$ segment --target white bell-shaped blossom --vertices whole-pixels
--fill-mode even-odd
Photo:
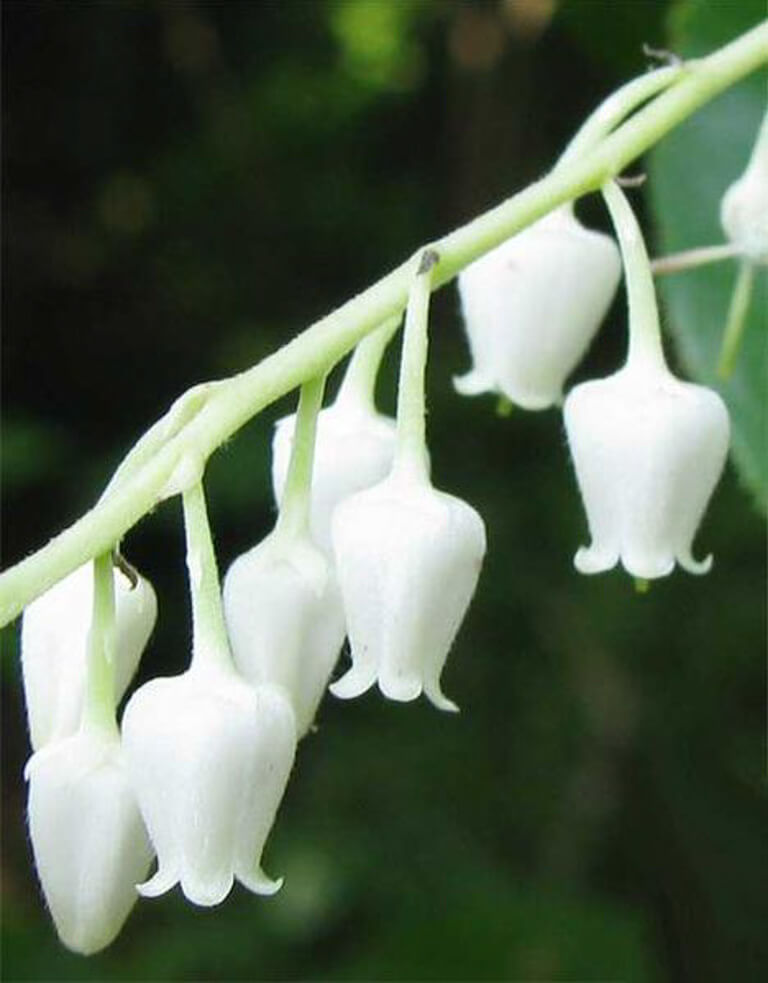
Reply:
[[[310,508],[310,529],[313,540],[326,554],[331,555],[331,519],[336,506],[347,497],[382,480],[391,468],[395,446],[395,425],[392,419],[376,411],[372,404],[342,391],[334,404],[318,414]],[[296,419],[295,414],[277,421],[272,448],[272,481],[275,498],[278,503],[282,500],[294,436]]]
[[[80,724],[86,673],[87,649],[93,606],[93,565],[87,562],[27,606],[23,615],[21,639],[22,670],[32,748],[36,750],[51,742],[75,734]],[[135,672],[156,620],[157,608],[155,593],[150,583],[141,576],[134,585],[125,573],[115,567],[113,572],[115,603],[114,691],[116,703],[120,700]]]
[[[564,381],[583,356],[609,306],[619,282],[621,267],[618,248],[611,237],[585,228],[574,216],[572,204],[560,207],[470,265],[458,277],[458,287],[474,369],[454,381],[458,391],[466,396],[495,391],[527,410],[545,409],[561,400]]]
[[[440,690],[440,677],[447,655],[475,590],[486,546],[484,523],[476,511],[460,499],[433,489],[425,478],[397,469],[383,482],[346,500],[337,507],[333,522],[333,541],[350,642],[352,666],[330,689],[338,698],[356,697],[376,682],[387,697],[402,701],[414,700],[423,692],[440,710],[458,709]]]
[[[728,238],[746,259],[756,263],[768,263],[768,116],[766,116],[748,164],[744,172],[727,190],[721,202],[721,223]]]
[[[564,406],[565,425],[592,540],[590,547],[577,550],[574,563],[580,572],[590,574],[611,569],[618,561],[637,578],[648,579],[669,575],[676,562],[691,573],[704,573],[711,567],[711,556],[697,562],[692,555],[692,540],[725,462],[729,440],[729,416],[723,401],[715,391],[678,380],[664,366],[629,364],[610,377],[581,384],[570,391]]]
[[[153,854],[136,800],[128,781],[117,734],[109,736],[84,729],[74,735],[48,745],[31,757],[25,773],[29,783],[29,828],[37,869],[50,911],[62,942],[72,950],[87,956],[107,946],[118,934],[138,896],[135,885],[145,877]]]
[[[186,897],[196,905],[216,905],[228,895],[235,877],[254,893],[271,894],[278,890],[282,881],[272,881],[261,869],[261,854],[292,768],[296,744],[296,725],[293,711],[283,690],[267,686],[252,687],[229,668],[202,658],[180,676],[152,680],[140,688],[129,701],[123,719],[123,740],[128,770],[159,862],[156,874],[138,889],[145,896],[158,896],[179,883]]]
[[[253,684],[272,683],[283,687],[290,696],[295,711],[299,737],[303,736],[310,728],[338,657],[346,632],[341,597],[334,574],[322,552],[306,536],[283,536],[278,530],[234,561],[225,578],[223,592],[224,612],[233,658],[240,673]]]

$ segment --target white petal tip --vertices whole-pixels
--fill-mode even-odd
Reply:
[[[198,906],[205,907],[213,907],[224,901],[231,891],[234,881],[233,874],[209,881],[192,877],[181,877],[181,888],[188,901]]]
[[[357,670],[353,666],[346,674],[329,686],[329,691],[336,697],[340,699],[353,699],[363,694],[373,685],[375,678],[368,673],[364,673]]]
[[[706,574],[712,569],[713,563],[713,555],[710,554],[698,562],[689,551],[678,556],[678,561],[681,567],[689,573],[695,575],[702,575]]]
[[[467,396],[473,396],[494,390],[494,386],[486,375],[475,370],[474,369],[462,376],[453,376],[453,382],[454,388],[460,395]]]
[[[671,574],[674,569],[675,563],[674,558],[665,558],[655,561],[649,558],[626,557],[622,556],[621,561],[625,570],[636,579],[642,581],[648,581],[665,577]]]
[[[399,702],[410,702],[416,700],[421,695],[423,687],[421,679],[414,677],[400,677],[384,676],[379,678],[379,689],[386,698]]]
[[[574,557],[574,566],[579,573],[586,575],[592,575],[604,572],[613,568],[618,561],[618,555],[592,547],[580,547]]]
[[[273,879],[267,876],[262,870],[258,870],[255,874],[246,876],[238,875],[238,879],[250,892],[263,896],[272,896],[280,891],[284,883],[284,878]]]
[[[178,882],[178,876],[159,869],[149,880],[137,885],[135,890],[143,897],[152,898],[160,896],[173,888]]]
[[[425,689],[425,694],[432,704],[439,710],[451,713],[460,713],[460,708],[456,703],[446,697],[438,690],[430,691]]]

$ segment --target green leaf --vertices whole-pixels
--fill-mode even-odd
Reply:
[[[725,383],[717,378],[716,366],[728,309],[738,272],[737,261],[728,261],[659,278],[659,287],[667,325],[674,338],[684,370],[697,381],[719,389],[731,412],[733,461],[745,486],[751,491],[763,513],[768,506],[768,459],[766,435],[767,323],[768,271],[762,269],[757,274],[741,347],[734,372]],[[657,233],[657,251],[662,254],[719,243],[725,238],[719,222],[719,207],[724,191],[744,170],[766,107],[767,74],[763,70],[741,83],[702,110],[664,140],[650,156],[650,200]],[[765,15],[764,0],[742,0],[738,3],[712,3],[705,0],[685,0],[673,6],[670,19],[670,47],[685,58],[704,54],[758,23]]]

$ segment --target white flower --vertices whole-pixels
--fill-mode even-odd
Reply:
[[[539,410],[560,402],[564,381],[584,354],[608,308],[619,282],[621,266],[617,246],[611,237],[587,229],[575,218],[571,204],[552,212],[469,266],[458,277],[460,296],[474,368],[468,374],[455,380],[456,389],[466,396],[488,391],[499,392],[524,409]]]
[[[347,499],[337,508],[333,523],[333,540],[350,641],[352,665],[347,674],[329,688],[337,697],[348,698],[361,694],[377,680],[381,691],[390,698],[403,701],[416,699],[423,690],[436,707],[453,711],[457,707],[441,693],[439,679],[449,650],[476,587],[486,544],[483,521],[475,510],[461,500],[432,488],[425,480],[397,471],[378,485]]]
[[[634,577],[646,579],[669,575],[676,561],[691,573],[704,573],[711,567],[711,556],[698,563],[692,556],[692,540],[724,464],[729,443],[729,420],[725,405],[715,391],[676,379],[662,364],[630,363],[610,377],[578,385],[568,394],[564,409],[566,430],[587,515],[592,545],[578,550],[575,559],[576,568],[583,573],[597,573],[612,568],[619,560]]]
[[[152,680],[139,689],[129,701],[123,720],[123,740],[128,769],[151,840],[158,856],[158,871],[138,889],[145,896],[156,896],[179,884],[191,902],[204,906],[219,904],[228,894],[235,878],[258,894],[273,894],[282,884],[269,879],[261,869],[261,855],[292,766],[296,743],[296,722],[285,693],[273,687],[251,687],[232,670],[201,662],[180,676]]]
[[[234,561],[225,578],[223,592],[225,618],[235,665],[244,677],[254,684],[271,683],[283,686],[291,698],[296,716],[299,736],[303,736],[312,725],[318,705],[326,688],[346,633],[343,608],[336,580],[325,557],[306,537],[286,537],[276,532]]]
[[[86,672],[88,638],[92,619],[93,591],[93,564],[87,562],[30,604],[24,611],[21,638],[22,669],[32,747],[36,750],[55,740],[75,734],[80,724]],[[157,610],[156,598],[151,584],[141,576],[134,587],[122,571],[115,569],[113,574],[115,595],[115,703],[121,698],[134,674],[155,622]]]
[[[721,223],[728,238],[746,259],[759,263],[768,263],[768,117],[764,123],[746,170],[727,190],[721,202]]]
[[[331,555],[331,521],[334,509],[345,498],[382,480],[391,469],[395,445],[395,425],[393,420],[379,413],[360,399],[339,397],[336,402],[318,414],[310,509],[310,527],[313,540],[326,554]],[[296,418],[292,415],[277,422],[273,442],[272,484],[276,501],[281,501],[289,464]]]
[[[45,747],[30,759],[25,773],[29,782],[29,825],[35,861],[43,890],[61,941],[72,950],[87,956],[105,947],[116,937],[137,898],[136,883],[145,876],[153,855],[134,795],[127,781],[118,738],[84,731]]]

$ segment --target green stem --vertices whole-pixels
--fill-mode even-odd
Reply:
[[[567,166],[594,146],[618,126],[624,119],[641,105],[678,80],[687,69],[687,65],[681,64],[656,69],[636,78],[625,84],[611,94],[592,112],[572,139],[559,159],[556,168]]]
[[[89,512],[45,546],[0,576],[0,626],[13,619],[28,603],[82,563],[108,549],[160,501],[171,473],[186,454],[196,454],[202,461],[264,407],[313,376],[325,374],[366,335],[405,308],[414,264],[411,259],[307,329],[304,333],[249,370],[219,383],[200,411]],[[592,149],[434,244],[442,259],[433,272],[432,289],[442,286],[468,264],[559,205],[599,188],[696,110],[768,60],[768,23],[761,24],[712,54],[689,64],[677,80]]]
[[[111,550],[97,556],[93,563],[93,597],[91,625],[87,645],[87,665],[82,724],[84,730],[114,737],[118,732],[115,714],[114,685],[115,633],[115,610],[112,554]]]
[[[657,258],[651,261],[651,271],[656,276],[685,271],[713,263],[733,258],[738,252],[738,247],[730,243],[706,247],[699,247]]]
[[[334,402],[337,405],[347,405],[375,411],[375,386],[379,368],[388,344],[402,321],[399,315],[390,319],[360,342],[355,349]]]
[[[750,302],[754,280],[754,266],[745,260],[740,266],[730,303],[720,353],[717,370],[720,377],[725,380],[730,378],[734,368],[742,337]]]
[[[641,230],[625,194],[615,182],[611,181],[603,188],[603,195],[608,206],[619,242],[624,267],[629,313],[629,348],[627,364],[637,367],[665,367],[661,338],[658,308],[650,263]]]
[[[192,667],[215,665],[228,668],[232,665],[224,619],[217,564],[211,534],[202,482],[197,482],[182,495],[187,552],[186,558],[192,604],[193,642]]]
[[[299,403],[296,416],[291,455],[276,528],[279,533],[291,536],[299,536],[308,532],[313,468],[317,419],[322,403],[325,381],[325,376],[319,376],[304,383],[301,388]]]
[[[427,480],[429,464],[425,427],[425,377],[428,348],[428,321],[431,292],[431,272],[440,259],[435,250],[427,249],[422,255],[410,289],[405,320],[399,378],[397,412],[397,448],[395,460],[395,470],[399,473]]]

